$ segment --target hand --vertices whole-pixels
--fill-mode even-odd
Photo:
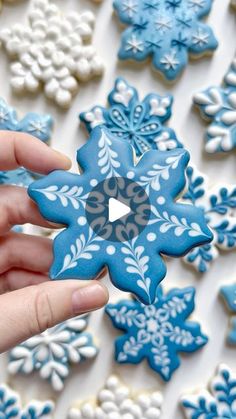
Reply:
[[[45,221],[40,214],[34,202],[28,196],[26,189],[14,186],[2,185],[0,189],[0,352],[4,352],[24,340],[76,315],[97,309],[106,304],[108,297],[108,291],[97,281],[78,281],[74,280],[62,281],[49,281],[48,271],[53,259],[52,248],[52,243],[50,239],[17,233],[10,231],[13,226],[27,223],[52,228],[53,225]],[[65,156],[55,151],[33,137],[22,133],[0,131],[0,170],[12,170],[22,166],[32,171],[45,174],[57,169],[69,170],[71,164],[70,160]]]

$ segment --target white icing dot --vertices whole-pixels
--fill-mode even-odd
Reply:
[[[147,235],[147,239],[150,243],[151,242],[155,241],[157,236],[156,235],[155,233],[148,233]]]
[[[83,226],[86,225],[87,221],[85,217],[81,216],[82,217],[79,217],[77,221],[79,225]]]
[[[98,182],[96,179],[92,179],[90,182],[90,185],[93,187],[97,186]]]
[[[135,174],[133,171],[129,171],[127,174],[127,178],[129,179],[133,179],[135,175]]]
[[[109,245],[106,249],[106,251],[108,255],[112,255],[115,254],[116,251],[115,246],[110,245],[110,247]]]
[[[162,196],[161,196],[157,198],[157,203],[160,205],[164,205],[166,201],[166,199]]]

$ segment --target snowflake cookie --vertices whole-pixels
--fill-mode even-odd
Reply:
[[[140,156],[149,149],[157,149],[163,151],[174,149],[183,146],[177,139],[174,131],[162,125],[170,118],[173,98],[170,94],[162,97],[156,94],[148,94],[141,103],[137,90],[126,82],[123,78],[117,78],[114,88],[108,96],[109,109],[99,106],[95,106],[89,111],[80,114],[80,119],[85,123],[86,127],[89,132],[97,126],[105,125],[116,137],[124,141],[128,141],[135,149],[136,155]]]
[[[70,106],[73,95],[78,91],[78,81],[85,81],[93,77],[101,74],[103,70],[103,65],[93,46],[88,43],[92,35],[95,18],[92,12],[86,12],[79,14],[73,11],[66,16],[63,16],[59,8],[54,4],[46,0],[33,0],[33,5],[28,17],[28,23],[18,23],[14,25],[12,29],[3,29],[0,33],[0,38],[8,54],[13,60],[11,67],[11,84],[13,89],[19,93],[26,91],[35,92],[42,86],[47,97],[54,100],[60,106],[66,108]]]
[[[213,0],[114,0],[114,7],[118,15],[121,22],[129,26],[124,32],[122,36],[122,42],[118,57],[123,60],[128,59],[139,61],[145,60],[148,56],[152,56],[154,68],[163,74],[170,81],[176,79],[187,64],[188,60],[188,54],[197,57],[205,53],[211,52],[218,47],[218,43],[210,27],[201,21],[211,10]]]
[[[79,317],[66,321],[40,334],[29,339],[11,350],[9,354],[8,372],[12,374],[20,373],[29,374],[34,371],[39,371],[41,378],[49,380],[54,390],[61,391],[64,386],[64,379],[68,376],[71,363],[79,363],[84,360],[94,358],[98,351],[94,344],[91,334],[84,332],[88,325],[88,316],[79,316]]]
[[[188,320],[189,315],[194,311],[194,302],[195,290],[191,287],[183,289],[173,289],[164,295],[161,285],[157,291],[157,298],[153,305],[145,306],[138,301],[123,300],[115,304],[109,304],[106,308],[106,312],[111,319],[114,326],[126,333],[122,336],[117,338],[115,346],[115,358],[118,363],[129,363],[136,364],[140,363],[143,359],[147,359],[150,367],[162,377],[165,381],[169,381],[173,373],[180,365],[179,352],[194,352],[206,344],[208,340],[206,336],[202,334],[199,324]]]
[[[70,278],[91,279],[97,276],[104,266],[108,267],[112,282],[121,290],[133,292],[145,304],[151,304],[155,299],[157,286],[166,274],[166,269],[161,253],[173,256],[181,256],[195,246],[211,241],[212,235],[206,224],[203,211],[193,206],[176,203],[176,199],[185,186],[185,171],[189,158],[188,153],[183,149],[165,152],[154,150],[147,151],[135,166],[133,149],[129,144],[119,141],[105,128],[96,127],[93,131],[89,140],[78,152],[77,159],[84,172],[79,175],[61,171],[56,171],[29,186],[29,195],[38,205],[41,213],[45,218],[69,226],[54,240],[54,262],[49,273],[52,279],[63,279]],[[125,199],[131,210],[125,219],[123,217],[115,223],[108,222],[108,201],[112,198]]]
[[[49,401],[44,402],[33,400],[24,407],[22,405],[20,395],[11,389],[5,384],[0,384],[0,419],[9,419],[13,418],[18,419],[51,419],[54,408],[53,402]]]
[[[219,367],[215,377],[211,380],[209,391],[204,389],[196,394],[183,396],[181,403],[184,409],[185,417],[188,419],[235,419],[236,415],[236,377],[226,365],[222,364]]]
[[[231,330],[228,336],[228,342],[235,345],[236,343],[236,283],[229,285],[227,285],[222,287],[220,292],[226,303],[228,308],[232,314],[231,321]]]
[[[205,149],[208,153],[227,152],[236,148],[236,57],[225,77],[225,85],[221,87],[211,87],[202,92],[198,93],[194,96],[194,102],[200,110],[202,117],[212,122],[206,132]]]
[[[184,196],[184,200],[204,210],[206,221],[213,234],[214,238],[212,242],[196,248],[190,251],[185,257],[185,261],[191,264],[200,272],[204,273],[209,269],[211,264],[219,255],[219,251],[220,249],[229,251],[236,248],[236,186],[230,185],[216,185],[214,188],[209,185],[209,180],[207,176],[203,175],[194,167],[187,167],[188,189]]]
[[[163,397],[161,393],[156,391],[151,393],[143,392],[136,394],[129,388],[122,383],[117,376],[110,376],[107,380],[104,388],[98,392],[96,399],[90,402],[84,403],[80,403],[78,407],[72,407],[69,411],[67,419],[145,419],[157,419],[161,417],[161,408],[163,400]]]

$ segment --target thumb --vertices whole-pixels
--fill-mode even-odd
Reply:
[[[61,322],[78,315],[87,312],[100,308],[105,305],[108,299],[108,291],[102,284],[94,280],[90,282],[71,281],[48,282],[14,291],[0,296],[0,353],[5,351],[34,335],[39,334],[51,327]]]

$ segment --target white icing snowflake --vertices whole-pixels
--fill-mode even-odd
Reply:
[[[206,3],[205,0],[189,0],[189,3],[190,7],[195,8],[193,9],[198,10],[204,7]]]
[[[134,13],[138,12],[137,11],[137,9],[138,5],[136,1],[132,0],[127,0],[122,3],[123,7],[122,11],[128,14],[129,17],[132,17]]]
[[[155,22],[156,27],[157,31],[158,31],[162,34],[164,34],[166,31],[171,29],[172,27],[172,23],[171,19],[167,16],[163,15],[159,16],[158,16]]]
[[[132,35],[130,39],[127,42],[126,46],[126,50],[128,51],[132,50],[134,54],[139,53],[137,52],[142,52],[144,49],[144,45],[143,41],[136,39],[138,38],[134,35]]]
[[[196,45],[203,46],[204,44],[207,45],[208,43],[209,38],[209,34],[205,33],[204,33],[199,27],[197,31],[194,35],[193,33],[193,44]]]
[[[80,316],[74,319],[71,319],[40,334],[29,339],[23,343],[17,346],[10,351],[9,358],[8,371],[12,374],[20,373],[29,374],[35,370],[39,370],[41,378],[49,380],[53,388],[57,391],[63,390],[64,384],[64,380],[69,374],[70,363],[80,363],[81,361],[95,357],[97,353],[97,349],[94,345],[92,337],[89,333],[84,332],[88,324],[88,316]]]
[[[85,12],[81,14],[73,11],[64,17],[59,8],[55,5],[47,0],[33,0],[32,5],[32,9],[29,13],[28,18],[28,23],[17,23],[10,29],[3,29],[0,33],[0,38],[7,52],[14,60],[11,66],[11,84],[14,91],[19,92],[29,91],[30,92],[36,92],[43,84],[45,95],[49,98],[55,101],[59,106],[68,107],[71,103],[73,95],[78,91],[78,81],[85,81],[94,76],[100,75],[103,70],[103,64],[92,45],[88,44],[93,32],[93,27],[95,19],[92,12]]]
[[[161,63],[165,68],[167,70],[173,69],[174,70],[180,63],[178,59],[176,57],[176,53],[175,51],[171,51],[169,54],[165,54],[161,60],[160,61]]]
[[[162,394],[156,391],[151,393],[140,393],[136,395],[115,376],[111,376],[107,381],[104,388],[98,392],[96,399],[89,402],[80,404],[78,407],[73,407],[69,410],[67,419],[157,419],[161,417],[161,408],[163,400]]]

